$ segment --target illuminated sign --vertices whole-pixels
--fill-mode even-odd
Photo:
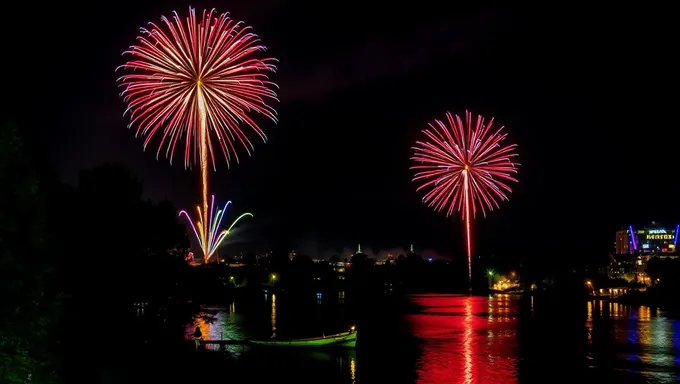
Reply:
[[[674,238],[674,236],[670,234],[647,234],[646,237],[646,239],[651,240],[673,240]]]
[[[668,232],[664,229],[651,229],[646,232],[649,234],[665,234]]]

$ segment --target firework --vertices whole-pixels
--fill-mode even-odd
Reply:
[[[447,112],[445,122],[437,120],[423,131],[426,141],[416,141],[411,159],[415,163],[410,168],[416,172],[413,181],[419,184],[417,191],[426,190],[423,201],[438,212],[445,211],[447,217],[459,211],[465,224],[465,231],[468,261],[468,277],[471,282],[471,221],[480,211],[485,217],[487,212],[499,207],[499,201],[508,200],[508,194],[511,193],[510,182],[517,182],[516,175],[519,164],[514,162],[516,145],[503,143],[508,134],[502,133],[503,127],[493,129],[493,118],[486,122],[483,116],[479,115],[474,120],[471,113],[466,111],[464,120],[459,116]]]
[[[227,14],[217,14],[214,10],[204,11],[198,19],[194,8],[189,8],[189,16],[184,20],[174,11],[172,18],[161,17],[161,24],[149,23],[149,28],[142,28],[136,44],[123,53],[132,57],[120,67],[125,73],[118,80],[122,96],[127,105],[125,114],[130,116],[130,127],[136,126],[136,136],[145,136],[144,145],[145,150],[155,136],[159,138],[157,158],[165,148],[165,156],[172,162],[177,147],[183,148],[185,169],[198,162],[201,170],[202,194],[202,210],[199,215],[197,235],[205,257],[213,253],[210,247],[214,236],[209,219],[208,186],[208,169],[210,165],[216,170],[215,151],[221,150],[229,166],[233,160],[238,161],[237,147],[241,147],[250,155],[254,147],[243,127],[247,127],[265,142],[267,137],[250,115],[256,113],[276,122],[276,112],[268,103],[277,100],[275,84],[269,80],[268,74],[276,70],[275,59],[258,57],[265,49],[250,28],[229,18]]]
[[[202,250],[206,250],[203,256],[205,264],[216,251],[219,247],[224,239],[229,235],[233,227],[243,218],[248,216],[252,217],[252,213],[245,213],[236,218],[228,228],[228,229],[220,231],[221,223],[225,213],[232,201],[228,201],[222,210],[214,204],[215,198],[213,194],[211,201],[208,217],[203,216],[200,206],[196,206],[198,219],[195,224],[192,220],[187,211],[184,210],[180,211],[179,216],[184,215],[190,223],[195,236]],[[208,223],[207,232],[204,233],[205,229],[204,223]]]
[[[130,127],[136,126],[137,136],[145,136],[144,149],[148,146],[154,137],[159,137],[157,157],[164,148],[171,163],[179,143],[183,142],[185,168],[196,162],[206,165],[210,159],[215,168],[215,147],[220,148],[229,165],[234,158],[238,162],[237,147],[242,147],[250,155],[254,146],[240,125],[246,125],[266,142],[266,135],[249,115],[253,111],[277,122],[276,112],[267,102],[277,101],[274,82],[269,81],[268,74],[276,70],[275,59],[257,57],[265,48],[249,28],[223,14],[218,15],[212,10],[203,12],[201,17],[197,19],[195,9],[190,8],[188,17],[183,21],[175,11],[171,19],[162,16],[162,24],[150,22],[148,28],[142,28],[136,44],[122,54],[131,56],[130,60],[118,68],[127,72],[117,80],[127,107],[125,113],[130,115]]]

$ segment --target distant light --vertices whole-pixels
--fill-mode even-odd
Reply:
[[[428,258],[428,261],[431,262],[434,260],[432,258]]]

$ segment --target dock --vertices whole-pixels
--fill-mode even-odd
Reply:
[[[249,340],[234,340],[226,339],[206,340],[202,340],[195,339],[191,341],[193,341],[197,351],[203,347],[206,347],[210,345],[214,345],[221,349],[225,346],[232,345],[245,345],[249,344]]]
[[[249,343],[248,340],[197,340],[198,343],[203,345],[207,344],[220,345],[244,345]]]

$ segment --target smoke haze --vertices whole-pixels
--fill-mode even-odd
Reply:
[[[357,251],[357,247],[345,247],[341,249],[325,248],[319,246],[318,242],[312,240],[308,240],[300,243],[295,252],[299,255],[305,255],[311,258],[319,258],[327,260],[334,256],[336,256],[343,260],[351,258]],[[362,253],[376,260],[384,260],[391,256],[396,258],[400,255],[407,255],[409,252],[409,248],[400,247],[388,248],[374,248],[362,245],[361,248]],[[424,258],[441,259],[452,259],[447,255],[443,255],[432,249],[419,249],[415,246],[414,252]]]

